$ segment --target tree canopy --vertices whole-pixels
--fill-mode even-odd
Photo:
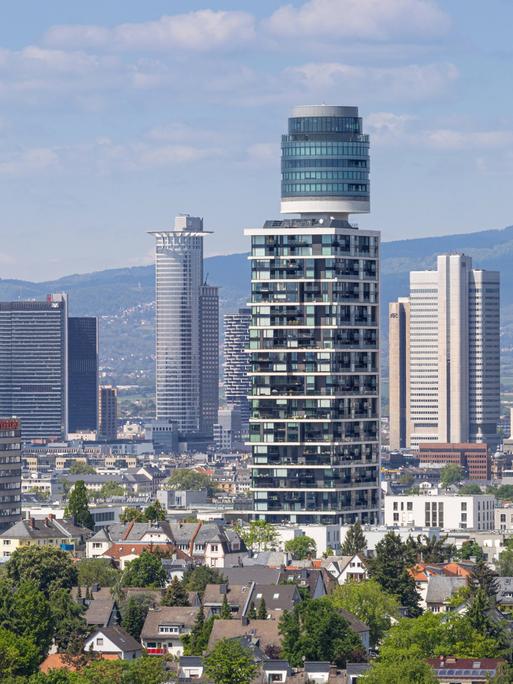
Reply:
[[[350,556],[364,552],[367,547],[367,542],[359,520],[357,520],[347,531],[342,547],[341,551],[343,555]]]
[[[89,500],[87,490],[83,480],[78,480],[75,484],[69,495],[68,502],[64,514],[66,518],[72,518],[77,525],[94,530],[94,520],[90,512],[88,504]]]
[[[450,463],[441,468],[440,475],[440,484],[444,489],[452,485],[460,482],[464,479],[465,475],[462,467],[454,463]]]
[[[176,490],[195,490],[208,489],[210,494],[214,487],[214,483],[209,475],[192,469],[185,469],[177,468],[168,479],[166,483],[166,488]]]
[[[212,679],[215,684],[250,684],[252,681],[257,671],[257,667],[254,663],[250,651],[244,648],[238,640],[224,639],[217,642],[212,651],[205,660],[205,674]]]
[[[177,577],[173,577],[171,582],[166,589],[162,601],[162,606],[188,606],[190,605],[187,591],[182,582],[179,581]]]
[[[119,577],[120,571],[113,567],[108,559],[98,558],[83,558],[76,565],[78,576],[78,585],[89,587],[96,583],[104,587],[109,587],[113,586]]]
[[[309,557],[315,557],[316,551],[316,543],[311,537],[304,535],[296,537],[286,542],[284,550],[291,554],[294,560],[303,560]]]
[[[264,520],[255,520],[246,525],[237,527],[237,531],[247,548],[257,551],[266,551],[274,549],[277,544],[277,532],[275,526]]]
[[[25,580],[34,580],[38,588],[48,596],[50,589],[64,588],[69,589],[77,584],[77,571],[71,560],[69,554],[52,546],[39,546],[31,545],[17,548],[7,562],[7,575],[16,585]]]
[[[200,565],[186,571],[183,578],[183,585],[187,591],[196,592],[202,595],[205,589],[208,584],[220,584],[225,581],[222,575],[216,570],[208,566],[202,566]]]
[[[126,587],[138,587],[157,588],[165,586],[167,575],[160,558],[156,555],[144,549],[140,556],[129,562],[126,567],[121,578],[122,585]]]

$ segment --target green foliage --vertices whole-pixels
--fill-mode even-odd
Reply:
[[[92,466],[86,463],[79,461],[77,461],[71,465],[69,469],[69,473],[73,475],[77,475],[96,474],[96,469]]]
[[[465,541],[462,545],[461,548],[456,551],[455,557],[461,560],[468,560],[475,557],[478,562],[484,559],[484,554],[481,548],[474,539]]]
[[[341,550],[342,555],[351,556],[364,552],[367,547],[367,542],[359,520],[357,520],[347,531]]]
[[[125,493],[125,488],[117,482],[111,481],[103,484],[99,492],[96,497],[102,499],[107,499],[116,496],[123,496]]]
[[[90,631],[83,616],[84,609],[81,605],[74,601],[69,591],[65,589],[58,589],[50,594],[50,611],[55,628],[54,630],[53,637],[60,651],[68,651],[73,643],[78,642],[82,643]]]
[[[162,521],[166,519],[166,513],[161,504],[158,500],[157,500],[145,508],[144,513],[144,518],[146,522],[153,522]]]
[[[417,559],[422,562],[429,563],[442,563],[450,560],[456,552],[454,545],[447,543],[448,535],[437,539],[434,535],[429,537],[425,535],[418,535],[417,540]]]
[[[210,654],[205,660],[205,674],[212,679],[215,684],[250,684],[257,672],[257,667],[254,663],[250,652],[242,646],[238,640],[233,640],[223,639],[217,643]]]
[[[199,593],[202,596],[207,585],[210,584],[222,584],[225,580],[219,572],[213,568],[206,566],[198,566],[192,569],[188,569],[185,573],[183,579],[183,584],[187,591]]]
[[[475,593],[479,588],[483,590],[486,596],[490,599],[494,599],[498,592],[498,574],[483,560],[479,560],[474,566],[468,578],[468,585]]]
[[[144,549],[139,557],[128,563],[121,578],[122,585],[126,587],[138,587],[157,588],[164,587],[167,579],[166,572],[159,557],[145,549]]]
[[[190,634],[183,637],[184,651],[184,655],[202,655],[207,648],[215,617],[212,616],[206,620],[205,619],[203,608],[200,608],[197,614]]]
[[[330,602],[337,608],[343,608],[353,614],[370,627],[370,641],[373,646],[377,645],[391,626],[391,618],[399,619],[399,604],[396,598],[385,593],[379,584],[374,579],[358,582],[347,582],[336,587],[329,597]]]
[[[499,572],[500,576],[507,577],[513,576],[513,548],[508,547],[500,553],[499,558]]]
[[[273,525],[263,520],[255,520],[244,526],[237,527],[237,531],[247,548],[257,551],[266,551],[274,549],[277,544],[277,531]]]
[[[27,677],[37,670],[40,657],[39,650],[31,639],[23,636],[17,635],[13,632],[0,626],[0,681],[5,681],[9,678],[18,676],[23,677]]]
[[[50,608],[50,604],[43,592],[39,590],[37,583],[33,580],[23,580],[16,588],[11,597],[10,612],[7,625],[17,636],[29,638],[37,646],[41,659],[45,656],[51,643],[54,632],[55,623]]]
[[[250,620],[253,619],[257,619],[257,614],[254,602],[252,601],[250,605],[248,613],[248,617]]]
[[[476,483],[467,483],[460,487],[458,494],[461,496],[479,495],[482,494],[482,490],[480,486]]]
[[[162,684],[168,681],[168,675],[165,669],[165,659],[154,656],[144,656],[133,660],[96,660],[91,662],[78,672],[71,672],[63,670],[51,670],[46,676],[40,673],[25,681],[29,684]]]
[[[497,488],[495,492],[496,498],[502,501],[513,501],[513,485],[502,485]]]
[[[182,583],[175,576],[165,591],[164,596],[162,601],[162,605],[167,606],[188,606],[190,605],[187,591]]]
[[[198,490],[207,489],[210,496],[215,486],[215,485],[210,476],[195,470],[177,468],[166,482],[166,488],[174,490]]]
[[[365,659],[365,651],[359,638],[350,628],[348,623],[331,603],[326,598],[320,598],[296,605],[293,611],[284,613],[279,622],[279,631],[282,637],[282,653],[292,666],[301,666],[304,660],[333,662],[340,667],[345,667],[346,661],[357,662]]]
[[[83,480],[78,480],[69,495],[68,502],[64,513],[65,517],[74,519],[77,525],[85,527],[94,530],[94,521],[89,509],[88,503],[89,501],[87,490]]]
[[[411,564],[411,556],[408,548],[395,533],[389,531],[376,546],[375,555],[369,565],[370,577],[378,582],[387,594],[397,597],[401,605],[407,607],[409,616],[413,617],[421,613],[418,603],[419,597],[413,578],[407,570]]]
[[[266,620],[268,616],[266,605],[264,598],[263,597],[260,601],[257,613],[257,619],[264,620]]]
[[[362,684],[406,684],[434,684],[438,681],[431,667],[422,658],[406,657],[394,662],[386,660],[378,660],[373,662],[371,668],[361,679]]]
[[[96,583],[103,587],[112,587],[116,582],[120,575],[120,571],[113,567],[109,560],[100,558],[92,558],[90,559],[81,559],[76,565],[78,576],[78,585],[89,587]]]
[[[135,522],[144,522],[145,520],[144,512],[140,509],[131,507],[126,507],[120,515],[120,520],[122,523],[126,523],[134,521]]]
[[[223,600],[221,608],[219,615],[220,619],[231,619],[232,616],[230,606],[227,599],[227,595],[225,593]]]
[[[285,547],[285,551],[291,554],[294,560],[303,560],[310,557],[315,557],[316,551],[316,542],[310,537],[303,534],[302,536],[296,537],[286,542]]]
[[[77,571],[68,554],[52,546],[46,546],[42,547],[34,545],[17,548],[6,564],[8,577],[17,585],[26,580],[34,580],[38,588],[48,596],[50,589],[64,588],[69,589],[77,584]]]
[[[458,483],[465,477],[463,469],[459,465],[455,464],[449,463],[441,469],[440,474],[440,485],[445,488]]]
[[[132,596],[126,602],[122,604],[121,609],[122,618],[121,623],[122,627],[137,640],[139,640],[142,629],[150,607],[153,604],[151,598],[144,595]]]

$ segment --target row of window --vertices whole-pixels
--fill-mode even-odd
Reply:
[[[284,143],[282,146],[282,157],[311,156],[355,156],[368,157],[369,147],[368,143],[345,143],[347,142],[313,144],[311,140],[303,142],[298,142]]]
[[[368,193],[368,184],[348,183],[282,183],[282,192],[287,194],[292,193],[319,192],[337,193],[350,192],[357,192]]]
[[[335,158],[329,158],[325,159],[321,158],[291,159],[283,158],[281,164],[282,170],[286,169],[301,168],[316,168],[331,167],[368,168],[369,164],[367,159]]]
[[[307,133],[348,132],[359,133],[361,130],[361,118],[357,117],[339,117],[333,116],[325,117],[322,116],[318,117],[293,117],[289,118],[289,134],[300,133]]]
[[[310,170],[306,171],[292,171],[282,173],[282,181],[299,180],[368,180],[368,173],[364,171],[334,171],[330,170],[324,171],[317,171]]]

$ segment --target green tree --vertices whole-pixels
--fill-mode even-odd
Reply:
[[[220,584],[226,581],[224,578],[217,570],[208,566],[198,566],[192,569],[188,569],[185,573],[183,579],[183,584],[187,591],[199,593],[202,596],[207,585],[210,584]]]
[[[110,481],[103,484],[97,497],[101,499],[107,499],[116,496],[123,496],[125,493],[125,489],[122,485],[114,481]]]
[[[207,489],[210,496],[215,488],[215,484],[210,476],[195,470],[177,468],[166,482],[166,488],[174,490],[198,490]]]
[[[482,490],[480,486],[476,483],[466,483],[459,488],[458,494],[461,496],[479,495],[482,494]]]
[[[17,587],[12,597],[11,614],[8,627],[19,636],[28,638],[36,645],[42,659],[46,654],[54,636],[55,623],[50,608],[50,604],[43,592],[39,590],[37,583],[33,580],[24,580]]]
[[[101,558],[83,558],[76,565],[78,576],[78,586],[90,587],[94,584],[98,584],[103,587],[112,587],[116,582],[120,575],[120,571],[113,567],[109,560]]]
[[[376,545],[375,556],[370,563],[369,569],[371,578],[378,582],[386,593],[397,597],[401,604],[408,609],[408,614],[413,617],[420,614],[419,597],[414,580],[408,570],[410,562],[406,548],[397,534],[390,532]]]
[[[395,597],[387,594],[376,581],[372,580],[357,582],[347,582],[336,587],[329,597],[330,602],[337,608],[342,608],[353,614],[370,627],[370,642],[374,647],[380,642],[386,632],[390,629],[392,619],[399,619],[399,603]]]
[[[342,555],[352,556],[358,553],[363,553],[367,547],[367,542],[359,520],[357,520],[347,531],[341,550]]]
[[[26,580],[34,580],[38,588],[48,596],[50,589],[64,588],[69,589],[77,584],[77,571],[68,553],[51,546],[41,546],[32,545],[16,549],[6,564],[8,577],[17,585]]]
[[[134,521],[135,522],[145,522],[145,517],[143,511],[137,508],[130,507],[126,507],[120,515],[120,520],[122,523],[126,523]]]
[[[418,558],[421,562],[432,563],[442,563],[449,560],[455,553],[455,547],[451,544],[447,544],[448,535],[438,538],[434,536],[419,535],[417,538],[418,544],[417,550]]]
[[[122,619],[121,626],[138,641],[151,604],[151,599],[143,595],[130,597],[126,603],[122,605]]]
[[[92,466],[86,463],[79,461],[77,461],[71,465],[69,469],[69,473],[73,475],[77,475],[96,474],[96,469]]]
[[[486,561],[480,560],[475,563],[467,580],[469,586],[471,590],[476,591],[480,588],[484,591],[485,595],[491,600],[495,598],[498,592],[498,576],[496,572],[490,568]]]
[[[159,557],[152,553],[144,549],[138,558],[136,558],[127,564],[121,579],[122,585],[126,587],[140,587],[157,588],[165,586],[167,577],[166,572]]]
[[[495,495],[500,500],[513,501],[513,485],[502,485],[497,488]]]
[[[223,600],[220,611],[219,616],[220,619],[231,619],[232,616],[230,606],[228,602],[227,596],[225,593]]]
[[[311,537],[304,535],[296,537],[286,542],[285,547],[285,551],[291,554],[294,560],[303,560],[310,557],[315,557],[316,553],[316,543]]]
[[[478,562],[484,559],[484,554],[481,548],[474,539],[465,541],[462,545],[461,548],[456,551],[455,557],[461,560],[468,560],[475,557]]]
[[[49,602],[50,612],[55,628],[54,627],[53,637],[60,651],[67,651],[71,643],[77,641],[83,642],[90,631],[83,616],[84,608],[73,599],[69,591],[65,589],[58,589],[55,591],[51,592]]]
[[[87,490],[83,480],[78,480],[69,495],[68,502],[64,514],[65,517],[74,519],[77,525],[85,527],[94,530],[94,520],[89,510],[89,500]]]
[[[241,527],[237,527],[237,531],[247,548],[257,551],[266,551],[274,549],[276,547],[278,535],[275,527],[264,520],[256,520],[250,522],[247,526]]]
[[[185,588],[176,576],[175,576],[165,591],[163,596],[162,605],[167,606],[189,606],[190,604],[187,590]]]
[[[166,519],[166,513],[161,505],[160,501],[157,500],[145,508],[144,513],[144,517],[147,522],[153,522],[162,521]]]
[[[507,547],[500,553],[499,558],[499,572],[500,576],[505,577],[509,577],[513,576],[513,548]]]
[[[254,663],[250,652],[242,646],[238,640],[233,640],[223,639],[218,642],[205,660],[205,674],[212,679],[215,684],[250,684],[257,673],[257,667]]]
[[[10,678],[15,677],[22,677],[27,678],[37,670],[40,658],[40,653],[33,641],[29,638],[18,635],[7,629],[0,627],[0,681],[5,682]]]
[[[438,680],[435,675],[433,670],[423,659],[410,656],[394,662],[386,660],[381,660],[373,661],[371,668],[361,679],[362,684],[398,684],[399,682],[403,684],[436,684]]]
[[[268,616],[266,605],[264,598],[262,597],[259,604],[257,615],[257,619],[264,620],[266,620]]]
[[[304,660],[333,662],[340,667],[345,667],[346,661],[357,662],[365,659],[365,651],[359,638],[351,629],[348,623],[336,608],[325,598],[298,603],[291,612],[285,612],[279,622],[279,632],[282,637],[282,655],[295,667],[301,666]]]
[[[462,468],[458,464],[449,463],[441,469],[440,474],[440,484],[443,488],[447,488],[452,485],[460,482],[464,477],[464,472]]]
[[[184,655],[202,655],[207,648],[215,617],[211,616],[206,621],[202,606],[198,611],[190,634],[183,637],[184,651]]]
[[[250,604],[249,610],[248,613],[248,617],[250,620],[253,619],[257,619],[257,613],[254,602],[252,601]]]

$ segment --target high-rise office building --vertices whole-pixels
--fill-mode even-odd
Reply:
[[[117,439],[117,421],[118,417],[117,396],[117,388],[110,385],[102,385],[99,387],[98,414],[98,438],[102,440],[111,441]]]
[[[218,421],[219,399],[219,296],[217,287],[205,284],[200,288],[200,320],[201,324],[200,345],[200,433],[209,439],[213,439],[213,426]]]
[[[227,404],[237,407],[240,414],[242,432],[246,434],[248,429],[250,410],[248,397],[250,393],[251,383],[249,376],[250,367],[249,344],[249,328],[251,321],[251,309],[243,308],[236,313],[229,313],[224,315],[224,385],[225,397]]]
[[[409,422],[407,418],[407,409],[409,402],[409,329],[410,310],[408,298],[399,298],[397,302],[390,302],[389,307],[389,378],[393,379],[389,382],[389,440],[390,448],[394,450],[406,447],[409,442]]]
[[[500,314],[499,301],[500,279],[498,272],[473,269],[471,257],[460,254],[438,256],[436,270],[410,272],[409,329],[405,337],[409,345],[409,401],[405,408],[406,416],[394,420],[406,420],[409,426],[407,446],[417,447],[422,443],[436,442],[451,443],[485,442],[493,447],[497,441],[497,424],[500,412]],[[407,351],[397,343],[390,353],[404,355]],[[398,375],[390,376],[391,386],[398,381]],[[395,410],[402,411],[400,404]]]
[[[203,229],[203,219],[186,215],[178,215],[175,220],[174,229],[150,232],[156,239],[156,409],[157,419],[172,420],[175,424],[182,440],[199,439],[203,429],[208,429],[211,437],[212,426],[218,417],[213,415],[218,399],[218,370],[214,381],[214,376],[212,354],[219,354],[218,323],[215,311],[218,306],[216,289],[205,286],[203,275],[203,238],[210,233]],[[202,346],[202,338],[206,334],[212,349]],[[208,369],[206,379],[202,378],[202,368]],[[202,322],[202,308],[205,313],[205,323]]]
[[[96,431],[98,423],[98,322],[96,317],[69,317],[68,322],[68,432],[73,433],[83,431]]]
[[[298,218],[267,221],[262,228],[245,231],[251,238],[252,320],[250,330],[251,370],[251,412],[249,438],[252,445],[254,516],[273,522],[329,523],[376,522],[379,516],[379,253],[380,237],[377,231],[359,230],[348,222],[349,214],[369,211],[369,142],[356,107],[321,106],[296,107],[289,120],[288,131],[282,138],[282,213],[299,214]]]
[[[18,417],[21,422],[21,432],[23,439],[43,439],[58,440],[66,437],[68,420],[67,337],[67,297],[61,293],[48,296],[46,301],[17,301],[0,303],[0,415]]]
[[[0,532],[5,531],[21,518],[21,440],[20,421],[16,418],[0,418]]]

